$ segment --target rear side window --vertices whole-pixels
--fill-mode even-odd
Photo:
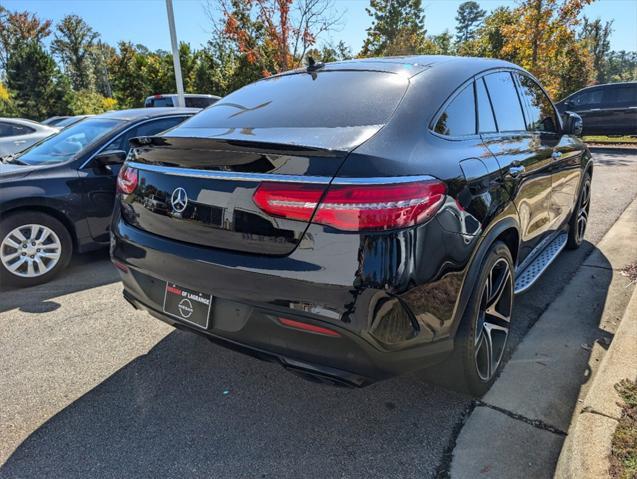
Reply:
[[[135,136],[150,136],[155,135],[171,128],[184,121],[185,117],[181,116],[179,117],[174,117],[162,118],[157,120],[144,123],[138,126],[135,130]]]
[[[602,101],[603,95],[603,90],[599,89],[579,93],[575,95],[569,102],[572,106],[587,106],[600,105]]]
[[[521,106],[513,79],[509,72],[500,72],[487,75],[484,78],[492,103],[499,132],[527,130]]]
[[[22,135],[26,135],[35,132],[34,129],[24,125],[5,123],[0,122],[0,137],[17,136]]]
[[[357,71],[324,71],[312,74],[304,73],[277,76],[252,83],[230,94],[186,122],[184,126],[190,128],[297,128],[320,127],[326,128],[377,125],[385,124],[398,105],[408,85],[408,79],[396,74],[381,72]]]
[[[478,115],[478,122],[479,132],[482,133],[496,132],[497,128],[494,117],[487,91],[483,79],[481,78],[475,82],[476,88]]]
[[[476,133],[476,125],[475,104],[473,86],[472,82],[460,92],[447,106],[439,118],[433,130],[437,133],[448,136],[461,136],[472,135]]]
[[[119,150],[128,151],[130,147],[128,142],[132,138],[142,136],[152,136],[171,128],[184,121],[185,117],[168,117],[146,122],[130,129],[122,134],[114,140],[111,143],[104,151],[112,151]]]
[[[637,85],[618,85],[606,89],[604,93],[604,102],[608,107],[633,106],[637,106]]]
[[[516,74],[519,81],[520,89],[520,96],[526,106],[527,118],[527,129],[530,131],[553,132],[557,132],[557,121],[554,109],[549,99],[543,91],[535,81],[525,75]]]
[[[6,123],[0,122],[0,137],[4,137],[11,136],[13,131],[12,125]]]

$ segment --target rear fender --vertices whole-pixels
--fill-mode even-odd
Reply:
[[[453,316],[451,331],[451,336],[454,338],[470,298],[476,286],[482,265],[490,248],[497,239],[507,230],[514,229],[518,232],[519,238],[519,222],[517,218],[517,213],[512,203],[509,203],[505,211],[500,216],[503,218],[496,222],[485,232],[477,246],[470,260]],[[517,258],[517,251],[512,251],[512,257]]]

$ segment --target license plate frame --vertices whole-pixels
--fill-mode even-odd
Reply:
[[[166,281],[164,289],[164,299],[162,309],[164,313],[199,328],[207,330],[209,326],[211,310],[214,298],[212,294],[205,293],[185,287],[170,281]]]

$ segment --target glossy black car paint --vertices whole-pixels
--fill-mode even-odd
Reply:
[[[603,84],[585,88],[575,92],[555,105],[560,112],[573,111],[582,117],[584,125],[583,135],[637,135],[637,82],[627,82],[623,83]]]
[[[11,163],[0,163],[0,219],[6,215],[22,211],[38,211],[49,214],[62,222],[71,233],[75,251],[84,252],[103,247],[108,245],[111,217],[115,195],[115,179],[119,169],[118,165],[104,167],[91,159],[99,153],[112,142],[136,127],[155,120],[174,117],[182,120],[196,113],[198,109],[161,108],[153,109],[124,110],[106,113],[95,117],[121,120],[121,124],[89,147],[78,156],[67,162],[33,166]]]
[[[331,71],[382,71],[408,79],[409,84],[398,107],[384,126],[354,142],[341,127],[312,132],[299,147],[299,131],[256,132],[237,129],[189,128],[198,116],[161,138],[154,138],[138,144],[131,159],[141,167],[139,191],[122,197],[113,218],[111,254],[121,271],[127,300],[164,321],[280,361],[285,367],[358,385],[439,362],[453,349],[455,334],[485,254],[496,239],[505,241],[518,264],[529,261],[532,248],[566,228],[584,170],[593,168],[589,152],[579,139],[562,133],[551,134],[523,131],[449,138],[432,132],[435,120],[456,94],[477,77],[499,71],[523,72],[518,67],[502,61],[437,57],[411,57],[332,63],[314,75],[329,75]],[[151,171],[153,167],[190,168],[207,171],[253,172],[305,176],[334,175],[340,179],[428,175],[444,181],[448,189],[445,203],[432,220],[409,228],[371,233],[347,233],[317,224],[277,219],[269,231],[239,231],[233,221],[206,226],[209,245],[192,228],[188,236],[182,234],[190,227],[164,211],[152,217],[143,199],[149,190],[167,202],[174,188],[182,187],[198,202],[202,190],[225,191],[223,198],[242,198],[242,207],[255,216],[262,214],[250,199],[259,182],[207,179]],[[210,329],[195,328],[162,312],[163,290],[166,280],[215,296]],[[290,329],[277,321],[280,317],[297,319],[340,332],[339,338]],[[236,242],[223,244],[220,236],[235,234]],[[512,177],[510,168],[526,167],[524,174]],[[203,222],[191,212],[186,216],[203,227]],[[222,200],[224,212],[236,203]],[[160,227],[149,222],[163,216]]]

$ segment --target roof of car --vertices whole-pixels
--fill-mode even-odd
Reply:
[[[197,97],[198,98],[216,98],[218,99],[222,97],[220,97],[216,95],[206,94],[186,93],[185,92],[184,97],[189,98]],[[149,99],[159,97],[176,97],[179,95],[175,93],[163,93],[161,94],[157,94],[148,96],[147,99]]]
[[[628,81],[624,82],[616,82],[600,84],[593,85],[587,86],[575,92],[576,93],[586,90],[591,89],[609,87],[607,86],[628,85],[637,85],[637,81]]]
[[[10,123],[18,124],[26,126],[31,126],[38,129],[43,130],[47,130],[56,131],[60,130],[56,126],[46,125],[33,120],[22,118],[18,118],[0,117],[0,121]]]
[[[124,120],[128,121],[165,116],[184,114],[195,114],[202,110],[198,108],[162,107],[158,107],[156,108],[142,108],[111,111],[95,116],[97,118],[103,118]]]
[[[13,122],[23,124],[29,124],[40,125],[42,124],[38,122],[33,120],[22,118],[21,118],[0,117],[0,121],[9,122]],[[41,126],[45,126],[47,125],[43,125]]]
[[[408,56],[362,58],[327,63],[316,71],[360,70],[365,71],[376,71],[405,74],[411,77],[435,66],[441,64],[451,64],[460,68],[468,68],[473,71],[480,71],[495,68],[520,68],[512,63],[497,59],[487,58],[434,55],[414,55]],[[308,71],[306,67],[280,74],[283,75]]]

